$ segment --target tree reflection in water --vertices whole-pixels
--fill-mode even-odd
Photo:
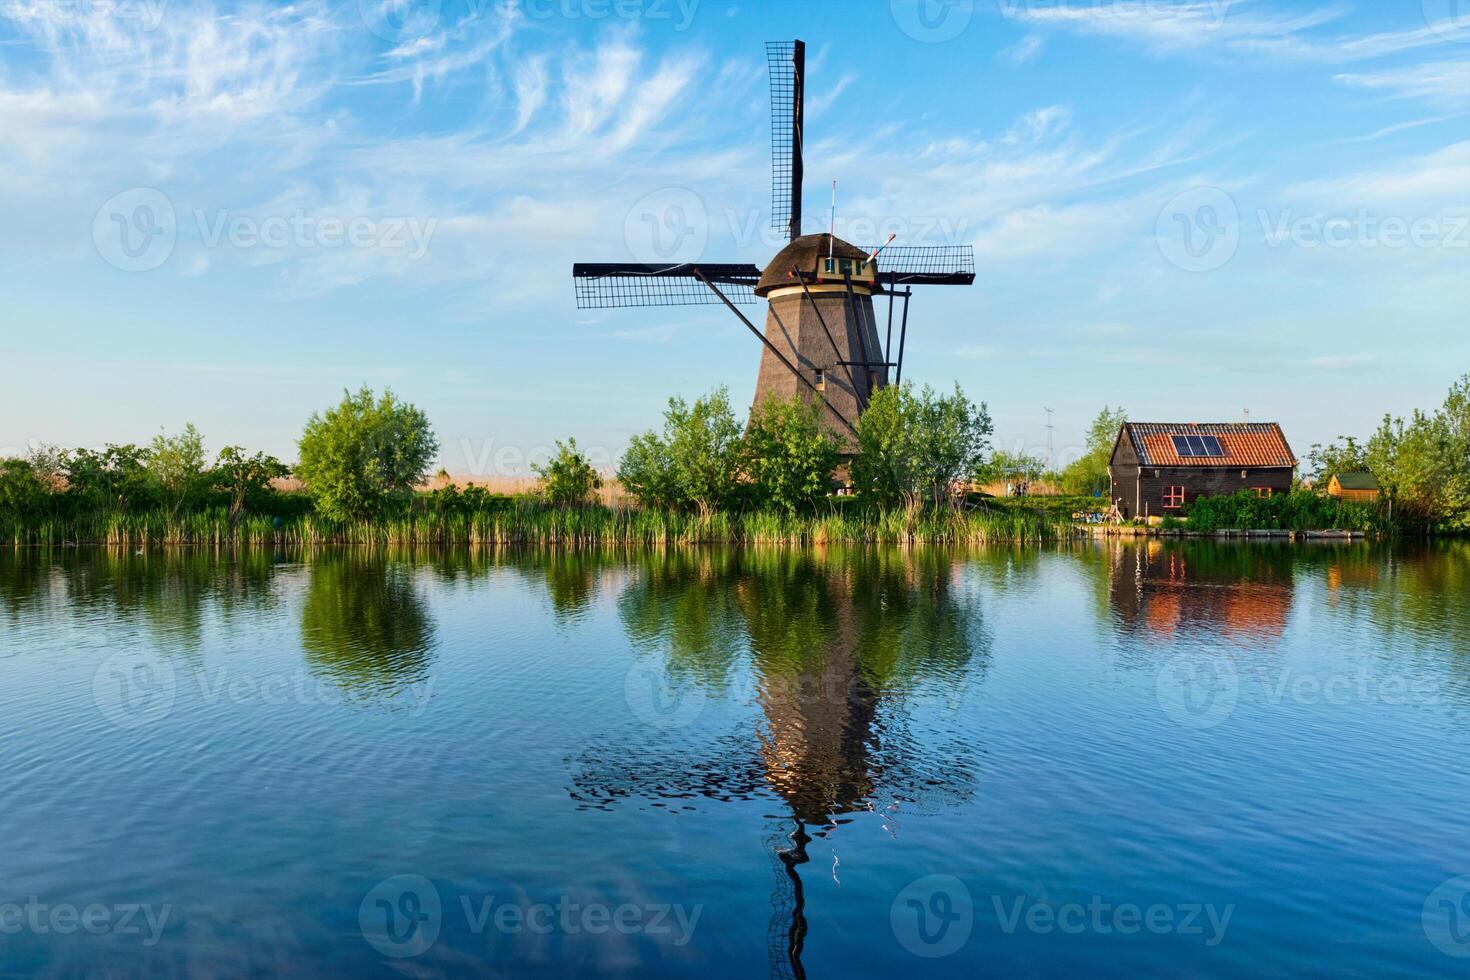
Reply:
[[[762,716],[752,731],[719,732],[703,753],[689,745],[712,741],[636,728],[623,739],[601,739],[582,754],[569,791],[584,806],[608,807],[629,798],[655,801],[780,798],[790,816],[768,824],[764,834],[777,877],[769,939],[773,974],[804,977],[800,956],[807,928],[800,868],[813,836],[828,836],[853,811],[895,812],[947,806],[965,800],[972,788],[971,746],[917,742],[906,734],[904,700],[928,684],[953,689],[986,669],[990,644],[976,599],[958,588],[953,558],[931,552],[774,550],[670,552],[648,558],[619,600],[620,615],[636,648],[657,654],[676,683],[694,683],[713,695],[729,696],[747,675]]]
[[[301,611],[301,643],[308,664],[349,693],[372,699],[389,699],[427,679],[435,630],[412,565],[374,550],[350,550],[316,553],[310,562],[308,583]]]

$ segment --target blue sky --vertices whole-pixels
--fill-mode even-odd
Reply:
[[[829,181],[839,180],[838,234],[865,243],[892,229],[901,244],[973,244],[977,283],[915,295],[905,374],[989,402],[999,447],[1040,449],[1049,406],[1063,458],[1104,403],[1146,420],[1279,419],[1296,449],[1436,401],[1470,362],[1470,18],[1461,0],[1322,2],[1111,0],[802,4],[704,0],[481,0],[208,5],[169,0],[4,0],[0,16],[0,363],[5,379],[0,449],[142,440],[194,421],[212,449],[236,442],[291,458],[304,419],[352,385],[389,386],[430,414],[452,472],[524,473],[526,459],[567,434],[611,461],[634,432],[656,425],[664,399],[727,384],[737,405],[749,402],[759,354],[755,340],[720,308],[576,311],[569,276],[571,262],[648,258],[654,221],[680,232],[680,257],[764,263],[780,243],[767,231],[770,175],[765,41],[800,37],[808,43],[807,224],[824,229]]]

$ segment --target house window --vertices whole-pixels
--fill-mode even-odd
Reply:
[[[825,391],[825,373],[823,369],[816,369],[814,373],[814,384],[817,390],[821,391]]]
[[[1176,509],[1182,506],[1184,499],[1184,487],[1180,486],[1170,486],[1165,488],[1163,496],[1163,507],[1170,509]]]
[[[1266,498],[1273,495],[1273,490],[1268,487],[1253,487],[1252,490],[1258,498]]]

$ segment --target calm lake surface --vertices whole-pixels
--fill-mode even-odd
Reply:
[[[790,976],[1465,974],[1470,963],[1470,551],[1470,546],[1280,545],[1153,542],[957,552],[882,550],[686,550],[655,554],[495,552],[0,552],[0,975],[183,974]]]

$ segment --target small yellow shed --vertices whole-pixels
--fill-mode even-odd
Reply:
[[[1380,487],[1375,477],[1367,472],[1335,474],[1331,477],[1328,486],[1328,494],[1348,501],[1366,502],[1376,502],[1380,495]]]

